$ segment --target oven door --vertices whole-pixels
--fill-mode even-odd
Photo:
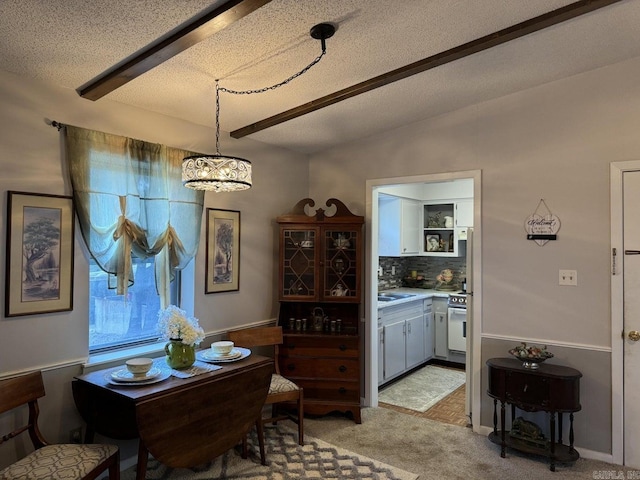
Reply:
[[[466,353],[466,308],[450,308],[448,310],[448,346],[449,350],[457,351]]]

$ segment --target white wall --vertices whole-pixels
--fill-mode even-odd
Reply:
[[[640,58],[551,83],[471,107],[313,156],[310,160],[311,198],[337,196],[356,213],[365,214],[367,180],[374,179],[480,169],[482,173],[482,331],[485,338],[507,338],[507,344],[521,340],[548,343],[551,350],[568,348],[560,357],[562,362],[582,370],[585,376],[583,396],[600,395],[609,401],[611,380],[609,373],[599,378],[591,378],[590,366],[580,362],[584,350],[600,352],[608,364],[611,348],[609,253],[609,162],[640,158],[640,82]],[[525,239],[524,220],[536,210],[541,198],[562,223],[557,239],[542,247]],[[577,418],[590,417],[590,431],[581,437],[576,432],[576,442],[594,450],[609,451],[610,429],[609,415],[603,415],[595,410]],[[558,269],[578,270],[578,287],[558,286]],[[490,399],[483,393],[483,409]],[[476,365],[485,377],[484,365]],[[602,368],[592,375],[602,375]]]

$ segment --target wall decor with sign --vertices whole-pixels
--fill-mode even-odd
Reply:
[[[543,198],[541,199],[535,211],[525,221],[524,227],[527,234],[527,240],[533,240],[541,247],[551,240],[557,240],[557,234],[561,225],[560,219],[550,211]]]

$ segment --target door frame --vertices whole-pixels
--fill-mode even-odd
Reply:
[[[466,404],[470,405],[471,413],[476,412],[472,419],[473,431],[480,432],[481,393],[481,375],[482,371],[481,352],[481,313],[482,309],[481,264],[482,240],[481,229],[481,170],[464,171],[366,180],[366,212],[365,219],[366,239],[365,256],[365,308],[364,327],[365,333],[364,364],[364,393],[363,404],[375,408],[378,404],[378,348],[377,303],[378,227],[378,186],[441,182],[462,179],[474,179],[474,231],[472,277],[473,289],[471,343],[471,352],[466,359],[466,370],[470,372],[471,388],[466,390],[467,400]]]
[[[624,341],[621,334],[624,328],[624,290],[623,286],[624,272],[622,267],[623,243],[623,176],[624,172],[640,170],[640,159],[631,161],[615,162],[610,163],[611,252],[611,352],[612,428],[611,434],[612,442],[612,459],[613,463],[622,465],[624,461]],[[613,249],[617,250],[617,255],[613,256]]]

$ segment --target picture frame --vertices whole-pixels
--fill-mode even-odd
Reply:
[[[440,251],[440,234],[432,233],[426,235],[425,242],[425,250],[428,252],[436,252]]]
[[[8,191],[5,291],[5,316],[10,317],[67,311],[73,310],[74,237],[75,233],[73,197],[14,191]]]
[[[240,249],[240,211],[208,208],[206,222],[206,251],[205,280],[205,294],[235,291],[239,291]]]

